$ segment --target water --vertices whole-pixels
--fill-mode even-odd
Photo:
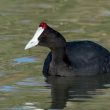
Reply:
[[[38,61],[34,58],[32,57],[20,57],[22,58],[17,58],[13,59],[13,63],[15,64],[28,63],[33,63]]]
[[[91,40],[96,42],[102,45],[110,51],[110,42],[109,38],[110,32],[110,4],[109,0],[97,0],[99,1],[94,0],[90,1],[91,0],[30,0],[0,0],[0,65],[0,110],[45,110],[49,109],[51,110],[55,109],[74,110],[109,110],[110,106],[110,78],[107,76],[94,77],[90,78],[86,77],[86,78],[82,77],[70,78],[60,78],[50,77],[47,79],[44,78],[42,74],[42,67],[44,60],[46,56],[49,51],[47,48],[41,47],[35,47],[29,51],[25,51],[24,48],[27,43],[33,36],[36,30],[38,25],[41,21],[46,21],[53,29],[57,30],[63,34],[68,41],[77,40]]]

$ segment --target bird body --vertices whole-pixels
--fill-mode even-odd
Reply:
[[[86,75],[89,76],[93,75],[102,74],[110,72],[110,54],[108,50],[107,50],[103,47],[98,44],[91,41],[75,41],[71,42],[67,42],[66,45],[65,53],[66,53],[64,60],[67,65],[69,65],[68,68],[70,69],[65,72],[66,71],[63,71],[62,76],[64,75],[64,76],[68,75],[66,76],[82,76]],[[51,52],[50,52],[45,60],[43,68],[43,72],[45,76],[49,75],[49,69],[50,63],[52,59],[52,55]],[[60,71],[64,70],[64,68],[62,69],[60,69]],[[72,73],[73,74],[69,74],[68,72]],[[58,75],[57,72],[56,75]]]

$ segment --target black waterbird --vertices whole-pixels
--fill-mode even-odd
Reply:
[[[110,72],[110,52],[106,49],[100,45],[91,41],[78,41],[66,42],[65,38],[58,32],[53,29],[46,24],[45,22],[41,22],[34,36],[29,42],[26,46],[25,49],[28,49],[32,47],[37,45],[44,46],[50,48],[51,52],[50,52],[45,60],[43,68],[43,72],[45,76],[84,76],[88,76],[101,74],[105,74]]]

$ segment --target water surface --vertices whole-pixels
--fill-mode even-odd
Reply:
[[[25,51],[24,48],[26,44],[33,36],[36,30],[38,25],[41,21],[45,21],[53,28],[61,33],[65,37],[67,41],[78,40],[91,40],[96,42],[100,44],[109,50],[110,50],[110,42],[109,38],[110,34],[110,1],[108,0],[73,0],[0,0],[0,65],[0,110],[41,110],[50,109],[79,110],[109,110],[110,106],[110,82],[109,77],[103,76],[99,77],[87,78],[58,78],[52,77],[45,79],[42,74],[42,68],[43,62],[46,56],[49,51],[49,49],[42,47],[35,47],[29,51]]]

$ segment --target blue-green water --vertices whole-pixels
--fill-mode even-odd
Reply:
[[[91,40],[96,42],[102,45],[110,51],[110,42],[109,38],[110,34],[110,1],[108,0],[63,0],[0,0],[0,65],[0,110],[45,110],[50,109],[79,110],[109,110],[110,106],[110,81],[108,76],[95,77],[89,78],[88,77],[84,78],[78,78],[80,77],[72,78],[61,78],[51,77],[46,80],[42,74],[42,70],[43,62],[46,56],[49,51],[49,49],[42,47],[35,47],[29,51],[25,51],[24,48],[27,43],[33,36],[38,26],[41,21],[46,21],[48,25],[49,25],[53,28],[61,33],[65,37],[67,41],[80,40]]]

